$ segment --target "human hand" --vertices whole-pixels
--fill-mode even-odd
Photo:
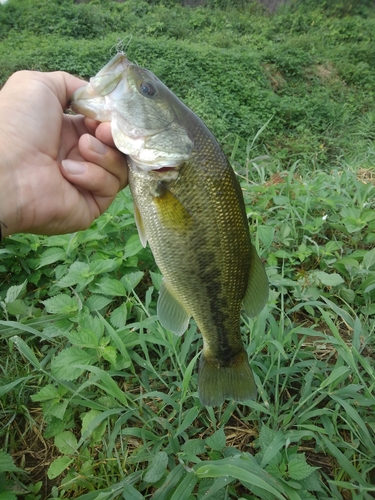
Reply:
[[[68,107],[69,96],[77,89],[87,83],[65,72],[44,73],[29,71],[21,71],[12,75],[0,92],[0,216],[2,235],[6,236],[17,232],[26,232],[45,235],[62,234],[88,228],[95,218],[105,211],[116,196],[117,192],[126,186],[128,169],[125,157],[114,147],[109,123],[99,124],[80,115],[67,115],[62,112]]]

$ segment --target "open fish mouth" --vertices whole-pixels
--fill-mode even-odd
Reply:
[[[87,85],[75,91],[71,98],[71,106],[72,110],[93,119],[104,122],[110,122],[113,137],[116,147],[125,154],[129,156],[135,169],[147,172],[152,171],[167,172],[176,168],[191,157],[193,144],[184,124],[177,119],[175,110],[177,105],[183,105],[179,102],[167,107],[164,97],[169,91],[154,74],[130,62],[123,53],[119,53],[92,78]]]

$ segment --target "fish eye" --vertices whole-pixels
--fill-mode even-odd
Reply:
[[[142,82],[140,86],[140,90],[142,94],[148,97],[152,97],[156,94],[156,90],[153,84],[149,83],[151,82]]]

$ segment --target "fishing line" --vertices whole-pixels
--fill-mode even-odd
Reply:
[[[110,50],[110,55],[112,56],[113,49],[117,50],[116,51],[116,55],[120,53],[126,55],[126,51],[132,40],[132,34],[129,34],[122,39],[118,38],[117,43],[112,46]],[[127,43],[125,44],[125,39],[128,39]]]

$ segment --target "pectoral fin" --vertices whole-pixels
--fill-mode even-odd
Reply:
[[[140,213],[138,208],[134,203],[134,212],[135,220],[139,235],[140,240],[143,247],[146,247],[147,243],[147,237],[146,233]]]
[[[251,260],[249,278],[248,284],[243,301],[243,306],[247,315],[251,317],[255,316],[261,312],[267,302],[269,290],[268,279],[263,265],[256,251],[255,247],[251,244],[251,254],[250,258]]]
[[[183,306],[171,293],[165,280],[163,279],[162,285],[160,289],[157,305],[157,312],[160,322],[164,328],[179,336],[181,336],[186,330],[188,326],[190,315]]]
[[[160,220],[165,227],[174,231],[181,233],[188,231],[190,229],[193,222],[193,218],[188,211],[176,196],[172,192],[165,182],[162,181],[158,183],[157,190],[153,199],[155,205],[159,214]]]

